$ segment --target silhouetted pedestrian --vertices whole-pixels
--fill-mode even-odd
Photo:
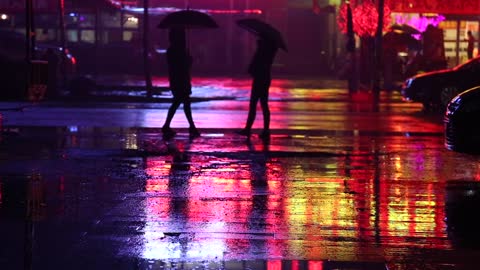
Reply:
[[[472,59],[473,58],[473,54],[474,48],[475,39],[471,31],[468,31],[467,34],[468,37],[467,38],[468,45],[467,48],[467,53],[468,59]]]
[[[251,133],[251,129],[256,116],[256,109],[258,101],[260,101],[263,114],[264,127],[260,137],[266,139],[270,138],[270,111],[268,105],[268,98],[271,81],[271,69],[278,47],[275,43],[263,38],[259,38],[257,41],[257,49],[248,68],[248,72],[253,78],[252,82],[248,116],[245,128],[240,131],[239,134],[249,137]]]
[[[190,72],[192,63],[192,58],[187,50],[185,28],[171,28],[169,34],[170,45],[167,51],[167,59],[169,82],[173,97],[172,103],[168,111],[167,117],[162,129],[163,135],[169,137],[173,136],[177,133],[169,127],[176,111],[181,103],[183,103],[183,109],[189,124],[189,132],[191,137],[198,137],[200,134],[195,125],[192,117],[190,96],[192,92],[191,89],[191,76]]]

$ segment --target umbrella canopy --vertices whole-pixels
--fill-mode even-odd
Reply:
[[[384,42],[383,43],[383,47],[386,49],[390,49],[388,48],[395,49],[400,51],[406,48],[417,49],[421,48],[421,44],[419,40],[416,39],[409,34],[403,33],[405,32],[400,33],[393,31],[388,31],[383,37]]]
[[[183,10],[175,12],[169,14],[159,23],[158,28],[164,28],[162,29],[169,28],[177,27],[192,28],[218,28],[218,25],[214,19],[209,15],[205,13],[193,10]]]
[[[285,42],[280,32],[275,28],[269,24],[258,19],[252,18],[242,19],[236,21],[237,25],[258,36],[258,37],[267,39],[273,41],[277,46],[287,52],[287,47]]]
[[[403,33],[411,35],[414,34],[420,34],[421,32],[415,28],[409,25],[405,24],[399,25],[400,24],[395,24],[390,27],[390,29],[394,31],[398,31]]]

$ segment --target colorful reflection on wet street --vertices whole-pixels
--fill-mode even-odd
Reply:
[[[61,227],[80,238],[74,240],[82,243],[77,249],[88,254],[100,243],[114,249],[107,252],[161,262],[273,259],[356,261],[387,261],[402,258],[406,260],[415,249],[443,252],[455,249],[447,233],[445,208],[448,182],[466,179],[477,181],[480,175],[477,157],[462,155],[444,150],[441,136],[380,136],[376,137],[326,136],[273,136],[269,146],[254,138],[249,142],[234,134],[190,140],[186,135],[168,141],[144,130],[101,130],[102,138],[78,128],[72,136],[71,130],[56,129],[57,138],[52,141],[39,140],[15,150],[18,156],[24,150],[27,156],[4,159],[2,166],[0,209],[3,217],[18,225],[26,214],[28,222],[36,223],[37,245],[32,248],[41,253],[40,246],[50,246],[48,240],[52,232]],[[47,131],[19,129],[17,134],[41,134]],[[118,142],[123,142],[124,149],[116,150]],[[32,147],[37,147],[35,156],[31,156]],[[18,170],[26,173],[18,176]]]
[[[163,139],[158,127],[132,126],[44,126],[4,125],[0,145],[0,230],[5,244],[0,245],[0,264],[8,269],[59,269],[75,263],[71,269],[111,269],[115,267],[149,269],[387,269],[457,269],[475,262],[476,247],[468,239],[478,239],[473,229],[464,234],[462,225],[471,213],[463,213],[461,209],[479,205],[476,200],[464,201],[478,196],[480,175],[479,157],[445,150],[441,122],[420,116],[398,105],[388,113],[344,112],[328,109],[325,114],[310,117],[307,111],[296,128],[289,128],[287,121],[277,121],[268,142],[254,136],[249,140],[235,133],[233,127],[220,130],[208,109],[201,110],[198,115],[206,120],[201,138],[191,139],[182,127],[175,138]],[[145,114],[164,112],[146,109],[132,113],[142,124]],[[51,107],[31,109],[51,117]],[[276,116],[288,119],[301,116],[287,112]],[[123,112],[107,108],[113,115],[121,120]],[[229,112],[219,101],[214,109]],[[6,114],[11,121],[20,115]]]

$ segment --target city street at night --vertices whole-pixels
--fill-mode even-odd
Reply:
[[[480,177],[479,156],[458,153],[445,149],[442,116],[423,113],[421,104],[403,102],[398,92],[381,91],[379,106],[373,107],[371,94],[365,91],[349,95],[344,81],[274,79],[270,92],[271,140],[263,140],[258,135],[262,130],[262,114],[259,107],[252,135],[249,140],[235,132],[244,127],[247,115],[250,86],[250,79],[193,79],[193,118],[202,136],[189,138],[188,125],[181,106],[171,125],[178,135],[168,139],[162,137],[161,128],[165,120],[170,98],[169,92],[158,93],[157,102],[106,101],[93,98],[87,101],[0,102],[0,269],[323,269],[327,270],[340,269],[477,269],[479,238],[475,215],[479,207]],[[156,85],[166,81],[157,78]]]

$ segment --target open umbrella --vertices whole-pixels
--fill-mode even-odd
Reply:
[[[177,11],[169,14],[159,23],[158,28],[164,28],[162,29],[175,27],[194,28],[218,28],[218,25],[214,19],[209,15],[205,13],[193,10],[180,10],[182,11]]]
[[[269,24],[258,19],[252,18],[247,19],[241,19],[236,21],[238,26],[245,29],[250,32],[262,38],[268,39],[274,42],[277,46],[287,52],[287,47],[285,42],[280,32],[275,28]]]
[[[421,32],[417,29],[409,25],[405,24],[399,25],[400,24],[395,24],[391,26],[390,29],[394,31],[398,31],[409,35],[416,34],[420,34]]]
[[[383,47],[387,49],[389,48],[393,49],[400,50],[405,47],[414,49],[418,49],[422,46],[421,45],[420,41],[416,39],[409,34],[402,32],[388,31],[383,37]]]

